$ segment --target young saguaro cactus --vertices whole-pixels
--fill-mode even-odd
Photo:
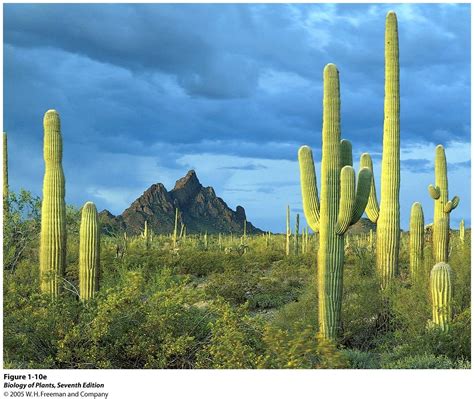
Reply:
[[[324,69],[323,122],[322,133],[321,196],[320,201],[318,195],[316,177],[312,151],[308,146],[302,146],[298,153],[304,213],[308,224],[313,231],[319,231],[320,238],[318,256],[319,328],[322,335],[325,339],[335,340],[339,329],[342,298],[343,270],[344,260],[344,234],[350,226],[359,220],[366,206],[370,188],[371,171],[367,168],[361,168],[358,178],[357,192],[355,186],[355,173],[353,168],[348,165],[342,167],[341,157],[339,72],[334,64],[328,64]]]
[[[286,217],[286,256],[289,256],[290,254],[290,239],[291,235],[290,216],[290,207],[288,204],[287,208]]]
[[[381,175],[381,191],[380,208],[377,199],[374,180],[372,179],[370,195],[366,211],[367,215],[372,222],[377,224],[376,260],[377,270],[383,289],[387,286],[391,279],[398,274],[398,261],[400,241],[400,203],[399,199],[400,187],[400,110],[399,55],[397,18],[395,12],[389,11],[386,17],[385,40],[385,86],[384,109],[383,144]],[[361,156],[360,165],[364,167],[368,167],[372,170],[372,161],[369,154],[365,153]]]
[[[434,201],[433,240],[433,253],[435,262],[448,262],[449,235],[450,227],[450,212],[457,207],[459,203],[459,197],[455,196],[452,200],[448,200],[448,184],[446,159],[444,147],[441,145],[436,146],[435,163],[435,185],[429,185],[428,190],[431,197]]]
[[[453,297],[452,280],[453,273],[449,264],[443,262],[439,262],[432,268],[430,279],[430,284],[432,303],[432,321],[434,325],[439,327],[444,331],[448,331],[452,316],[452,295]]]
[[[411,209],[410,220],[410,271],[412,278],[416,279],[422,271],[423,267],[424,245],[424,218],[422,206],[419,202],[414,202]]]
[[[8,209],[8,197],[9,193],[8,178],[8,158],[7,139],[7,135],[4,131],[3,136],[3,203],[4,219],[7,215]]]
[[[294,251],[295,255],[298,255],[299,253],[299,213],[297,213],[296,218],[295,230],[294,245]]]
[[[465,224],[464,219],[462,219],[459,226],[459,234],[460,240],[462,245],[464,245],[465,237]]]
[[[65,191],[65,180],[62,165],[62,141],[59,114],[54,110],[48,110],[44,117],[44,149],[45,171],[43,185],[43,193],[41,217],[40,256],[40,277],[41,291],[50,295],[54,298],[58,296],[61,290],[61,281],[64,272],[66,256]]]
[[[84,301],[92,299],[99,288],[99,275],[100,253],[100,230],[97,210],[95,204],[91,202],[86,202],[82,209],[82,213],[80,229],[79,258],[79,277],[80,299]]]

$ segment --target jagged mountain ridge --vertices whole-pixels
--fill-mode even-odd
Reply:
[[[185,176],[176,181],[175,187],[168,192],[162,183],[153,184],[120,215],[114,216],[107,209],[99,213],[103,233],[112,234],[125,231],[129,234],[138,234],[142,232],[146,220],[148,226],[156,233],[170,233],[174,230],[175,208],[179,209],[179,226],[184,223],[187,233],[197,233],[206,231],[210,233],[242,233],[244,221],[246,217],[244,208],[240,206],[233,210],[217,195],[212,187],[203,187],[199,181],[194,170],[190,170]],[[247,234],[263,232],[247,221]]]

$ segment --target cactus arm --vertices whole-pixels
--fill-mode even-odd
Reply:
[[[354,212],[355,198],[355,176],[354,169],[350,166],[346,165],[341,170],[340,180],[341,182],[341,186],[338,217],[335,229],[337,234],[341,235],[346,232],[350,224]]]
[[[362,216],[367,205],[370,195],[373,176],[372,178],[372,171],[368,168],[361,168],[359,171],[357,185],[357,190],[355,200],[355,204],[351,222],[351,225],[356,223]]]
[[[449,213],[457,207],[459,203],[459,197],[455,196],[453,199],[447,202],[444,207],[444,211],[445,213]]]
[[[344,139],[343,138],[340,142],[341,162],[341,168],[348,165],[349,166],[353,166],[352,147],[351,141]]]
[[[298,155],[300,170],[300,176],[304,213],[308,224],[313,231],[317,232],[319,228],[320,213],[319,206],[319,201],[316,176],[312,152],[309,146],[303,146],[298,150]]]
[[[440,196],[440,190],[438,186],[435,186],[431,184],[428,186],[428,190],[430,195],[432,199],[437,200]]]
[[[360,169],[367,168],[371,171],[372,177],[371,176],[370,191],[368,201],[366,206],[365,211],[369,219],[374,223],[376,223],[378,219],[380,211],[376,192],[375,181],[373,171],[373,165],[371,157],[368,153],[361,154],[360,163]]]

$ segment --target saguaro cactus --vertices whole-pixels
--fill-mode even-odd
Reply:
[[[400,117],[399,62],[398,31],[396,14],[392,10],[386,16],[385,43],[385,84],[384,115],[381,190],[380,208],[378,204],[374,180],[372,180],[370,195],[366,211],[367,215],[372,222],[377,223],[376,264],[382,287],[385,288],[390,281],[398,272],[398,261],[400,241],[400,205],[399,201],[400,183]],[[360,166],[372,168],[372,161],[369,154],[365,153],[361,156]]]
[[[290,216],[290,207],[288,204],[287,208],[286,217],[286,256],[289,256],[290,254],[290,239],[291,235]]]
[[[97,209],[93,202],[86,202],[82,210],[82,214],[80,230],[79,263],[79,276],[80,296],[81,300],[85,301],[93,298],[99,287],[99,273],[100,251],[100,230]]]
[[[298,255],[299,251],[299,213],[297,213],[296,218],[295,230],[294,245],[294,251],[295,255]]]
[[[432,304],[432,323],[445,331],[449,330],[449,325],[452,318],[452,297],[453,293],[452,284],[452,270],[448,263],[438,262],[433,268],[431,272],[430,281]]]
[[[175,210],[175,221],[173,235],[173,248],[177,248],[178,236],[178,219],[179,211],[177,207]]]
[[[145,246],[147,250],[148,250],[150,246],[151,236],[149,228],[148,230],[148,225],[146,220],[144,223],[144,230],[142,234],[142,238],[143,238],[145,242]]]
[[[313,231],[319,231],[320,238],[318,256],[319,323],[320,332],[324,338],[334,340],[337,336],[340,320],[342,293],[344,254],[344,234],[351,225],[359,220],[366,206],[370,188],[371,171],[367,168],[361,168],[358,178],[357,191],[355,189],[355,176],[354,169],[348,165],[342,167],[341,156],[340,125],[339,72],[334,64],[327,64],[324,71],[323,126],[322,130],[321,203],[318,198],[317,184],[312,152],[308,146],[302,146],[298,153],[304,213],[307,221]]]
[[[416,279],[419,275],[423,268],[424,244],[424,217],[422,207],[419,202],[416,202],[412,205],[410,219],[410,271],[412,278]]]
[[[462,245],[464,245],[465,235],[465,224],[464,219],[462,219],[459,226],[459,234],[460,240]]]
[[[436,263],[443,262],[448,262],[449,235],[450,225],[450,212],[458,206],[459,202],[459,197],[455,196],[452,200],[448,200],[448,184],[446,159],[444,147],[441,145],[436,146],[435,165],[435,186],[429,185],[428,190],[431,197],[434,201],[433,238],[433,254]]]
[[[4,219],[6,218],[8,211],[8,197],[9,193],[8,180],[8,158],[7,139],[7,135],[4,131],[3,136],[3,203]]]
[[[44,117],[44,149],[45,171],[43,185],[43,194],[41,220],[40,255],[40,276],[41,292],[50,294],[53,298],[58,296],[61,290],[61,281],[64,272],[66,252],[65,195],[65,181],[62,166],[62,141],[59,114],[54,110],[48,110]]]

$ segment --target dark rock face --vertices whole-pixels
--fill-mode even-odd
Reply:
[[[374,231],[375,234],[376,230],[376,224],[370,221],[370,220],[366,218],[362,218],[359,220],[353,225],[349,227],[347,234],[351,235],[368,234],[370,230]]]
[[[224,201],[218,197],[212,187],[203,187],[199,181],[194,170],[191,170],[182,178],[177,181],[174,188],[169,193],[161,183],[155,184],[148,189],[119,216],[114,216],[106,210],[100,213],[103,233],[125,230],[130,234],[138,234],[143,231],[145,221],[155,233],[170,233],[174,230],[175,209],[179,210],[179,228],[183,222],[188,233],[197,233],[206,231],[210,233],[242,233],[245,216],[245,209],[238,205],[236,211],[231,210]],[[247,234],[263,232],[255,227],[247,221]]]

